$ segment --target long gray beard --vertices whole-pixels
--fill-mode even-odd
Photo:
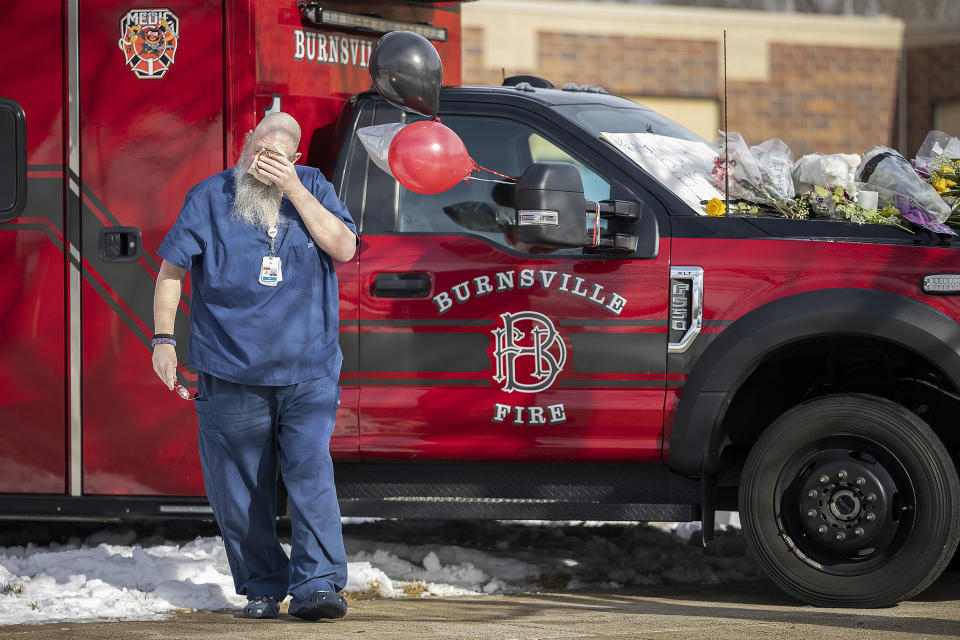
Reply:
[[[232,217],[257,228],[268,229],[279,224],[279,211],[282,195],[280,188],[274,184],[266,185],[247,173],[247,165],[240,163],[233,170],[236,188],[232,211]]]

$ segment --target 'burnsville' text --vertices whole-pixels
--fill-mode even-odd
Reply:
[[[497,272],[492,275],[481,275],[454,285],[449,291],[440,292],[431,299],[437,307],[439,315],[446,313],[453,305],[455,301],[461,304],[467,302],[470,298],[519,289],[530,289],[534,287],[553,290],[581,298],[602,307],[614,315],[620,315],[627,302],[626,298],[614,292],[605,293],[602,285],[589,282],[580,277],[545,269],[523,268],[525,269]]]

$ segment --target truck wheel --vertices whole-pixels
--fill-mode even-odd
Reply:
[[[749,454],[741,476],[739,494],[740,515],[744,534],[760,565],[774,582],[794,597],[816,606],[875,607],[891,606],[922,591],[938,577],[950,561],[960,539],[960,481],[950,455],[929,426],[914,413],[888,400],[867,395],[847,394],[818,398],[794,407],[775,421],[761,436]]]

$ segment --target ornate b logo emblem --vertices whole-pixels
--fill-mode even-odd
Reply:
[[[500,315],[501,323],[493,332],[494,340],[492,357],[495,365],[494,381],[502,385],[502,390],[508,392],[535,393],[549,388],[562,370],[566,359],[566,346],[548,316],[532,311],[514,313],[504,313]]]
[[[120,20],[120,37],[119,45],[125,56],[126,62],[138,79],[161,79],[174,61],[175,54],[179,40],[179,17],[168,8],[158,9],[134,9],[127,12]]]

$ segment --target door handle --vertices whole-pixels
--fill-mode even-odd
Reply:
[[[431,274],[412,272],[410,273],[379,273],[375,275],[373,286],[373,295],[379,297],[405,298],[422,297],[429,296],[432,286]]]
[[[106,262],[136,262],[139,258],[141,253],[142,237],[140,230],[134,227],[105,227],[100,230],[99,239],[99,258]]]

